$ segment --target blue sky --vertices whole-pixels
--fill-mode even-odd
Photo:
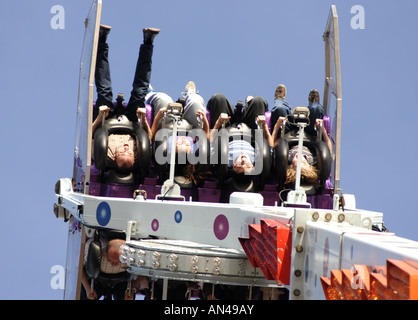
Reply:
[[[103,0],[102,23],[113,26],[109,39],[111,48],[110,59],[115,92],[123,92],[129,97],[143,27],[157,27],[162,29],[155,42],[152,84],[156,89],[164,91],[176,99],[189,80],[194,80],[200,93],[207,101],[214,93],[223,92],[233,104],[249,95],[262,95],[272,107],[275,87],[280,83],[286,84],[288,91],[287,99],[292,106],[306,105],[309,90],[316,87],[322,94],[324,82],[324,45],[322,38],[331,4],[336,4],[339,17],[343,105],[342,119],[341,186],[344,193],[355,194],[358,208],[383,212],[385,225],[399,236],[418,241],[418,225],[415,183],[418,179],[417,159],[418,113],[416,106],[416,88],[418,84],[418,2],[414,0],[386,1],[378,0],[256,0],[161,0],[145,1],[131,0],[119,1]],[[65,265],[68,225],[54,217],[52,208],[55,200],[54,185],[59,178],[72,176],[79,66],[84,33],[84,22],[92,1],[81,0],[1,1],[0,8],[0,57],[2,109],[2,123],[0,127],[2,182],[0,188],[3,249],[0,267],[0,299],[62,299],[63,290],[51,288],[52,267]],[[365,11],[365,29],[353,29],[351,7],[361,4]],[[51,8],[56,5],[64,7],[64,29],[53,29]]]

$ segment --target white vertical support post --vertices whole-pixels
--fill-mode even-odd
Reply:
[[[332,175],[333,182],[334,194],[337,194],[339,190],[340,180],[340,169],[341,131],[342,96],[341,87],[340,53],[339,44],[339,39],[338,16],[335,5],[332,5],[327,22],[325,31],[323,37],[325,44],[325,74],[324,95],[323,102],[325,114],[331,117],[333,123],[332,132],[331,132],[335,148],[334,153],[334,163]],[[331,97],[334,96],[336,100],[335,105],[331,105]]]
[[[340,166],[341,134],[341,127],[342,105],[341,79],[340,62],[339,35],[338,17],[335,5],[332,6],[334,29],[334,52],[336,84],[336,93],[337,103],[336,118],[337,116],[336,123],[335,162],[334,194],[338,193],[340,182]]]
[[[170,159],[170,171],[169,178],[174,184],[174,180],[175,162],[176,149],[177,129],[177,120],[174,116],[173,119],[173,126],[172,141]]]

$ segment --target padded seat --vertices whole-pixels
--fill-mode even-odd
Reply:
[[[227,135],[223,134],[220,129],[220,134],[214,144],[215,151],[212,156],[211,163],[215,163],[215,170],[216,174],[221,180],[228,176],[232,176],[231,185],[234,191],[251,192],[263,186],[267,177],[271,174],[272,164],[272,158],[269,145],[266,139],[262,136],[261,144],[255,135],[255,131],[251,129],[244,123],[240,123],[226,128],[227,132]],[[243,140],[251,143],[255,150],[255,174],[258,178],[258,186],[254,185],[253,179],[244,184],[244,181],[239,181],[233,177],[232,170],[228,162],[229,152],[229,142],[234,140]],[[261,173],[256,171],[261,170]]]
[[[125,115],[121,115],[106,120],[103,126],[98,127],[94,134],[94,166],[100,171],[102,179],[104,183],[113,183],[125,185],[128,184],[133,184],[138,176],[142,179],[148,170],[150,165],[151,157],[151,148],[148,135],[139,123],[132,123]],[[108,149],[108,137],[112,134],[128,134],[132,136],[135,142],[136,153],[135,156],[135,163],[133,169],[129,172],[122,172],[119,170],[112,164],[107,155]]]
[[[115,274],[105,274],[100,270],[101,266],[102,253],[104,250],[104,245],[111,240],[116,239],[126,240],[126,236],[125,232],[119,230],[105,229],[97,229],[94,233],[94,239],[90,242],[86,262],[84,269],[87,277],[96,281],[106,288],[108,288],[106,299],[111,299],[110,289],[122,282],[127,282],[136,278],[136,276],[127,272],[123,272]]]
[[[319,185],[320,189],[324,187],[326,181],[330,176],[332,161],[331,153],[326,143],[322,140],[318,140],[316,136],[311,136],[304,132],[303,145],[309,149],[317,157],[317,167],[319,171]],[[288,153],[291,148],[298,145],[299,137],[297,128],[284,135],[284,137],[280,143],[274,150],[274,171],[275,175],[278,179],[279,186],[279,190],[285,188],[286,173],[288,166]],[[301,183],[301,187],[304,188],[307,195],[312,195],[318,192],[316,186],[309,184]]]

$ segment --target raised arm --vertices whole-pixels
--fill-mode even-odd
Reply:
[[[196,114],[197,117],[201,117],[203,125],[203,129],[206,135],[208,140],[210,140],[210,130],[208,120],[206,116],[206,113],[200,110],[199,109],[196,113]]]
[[[217,133],[218,129],[225,123],[229,121],[231,117],[229,116],[225,113],[221,113],[218,118],[214,125],[211,132],[210,133],[210,140],[212,143],[217,135]]]
[[[151,142],[155,137],[156,133],[158,130],[159,126],[159,122],[163,117],[164,113],[167,109],[168,108],[164,107],[160,109],[155,116],[151,129]]]
[[[137,111],[137,115],[138,119],[142,122],[144,130],[146,131],[150,140],[151,143],[152,141],[152,132],[148,122],[146,118],[146,109],[144,108],[138,108]]]
[[[110,108],[108,106],[104,105],[99,107],[99,113],[92,125],[92,134],[94,135],[95,130],[97,129],[104,119],[108,116]]]
[[[330,140],[327,132],[324,125],[323,124],[323,120],[321,119],[316,119],[316,124],[315,124],[319,130],[322,130],[322,139],[327,145],[332,155],[333,151],[331,140]]]
[[[278,145],[280,141],[281,140],[277,138],[280,128],[284,125],[283,124],[286,119],[287,118],[281,117],[280,116],[276,123],[271,134],[270,133],[267,124],[265,120],[265,116],[258,116],[256,120],[260,128],[263,129],[264,135],[267,141],[271,147],[274,147]]]
[[[265,137],[267,141],[270,146],[273,146],[273,142],[272,137],[269,131],[267,123],[266,124],[266,119],[264,115],[261,115],[256,118],[256,122],[259,128],[263,130],[264,137]]]

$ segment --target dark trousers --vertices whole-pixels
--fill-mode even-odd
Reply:
[[[153,50],[153,45],[146,45],[142,44],[140,47],[130,98],[124,113],[130,121],[137,122],[138,120],[136,113],[137,108],[141,108],[145,107],[145,97],[147,93],[151,75],[152,58]],[[103,105],[107,105],[111,110],[109,114],[111,118],[114,114],[112,84],[110,73],[110,69],[108,57],[109,49],[109,45],[103,42],[99,42],[97,55],[95,75],[95,79],[97,94],[96,107],[93,114],[94,120],[97,116],[99,111],[98,108]]]
[[[117,284],[111,288],[104,285],[97,281],[95,281],[94,286],[94,290],[96,291],[97,295],[97,299],[99,299],[103,297],[107,300],[111,300],[113,297],[113,300],[124,300],[125,298],[125,292],[127,288],[128,282],[121,282]],[[80,296],[80,300],[87,300],[87,294],[85,289],[83,285],[81,287]]]
[[[245,123],[249,127],[253,129],[258,129],[255,121],[258,115],[264,115],[267,110],[268,112],[268,103],[264,98],[260,97],[256,97],[252,99],[249,103],[245,105],[243,110],[242,115],[237,114],[234,108],[223,94],[214,94],[209,100],[207,104],[207,108],[210,112],[210,117],[211,121],[210,125],[212,129],[218,118],[221,113],[225,113],[231,116],[230,122],[225,125],[228,126],[234,124]]]

